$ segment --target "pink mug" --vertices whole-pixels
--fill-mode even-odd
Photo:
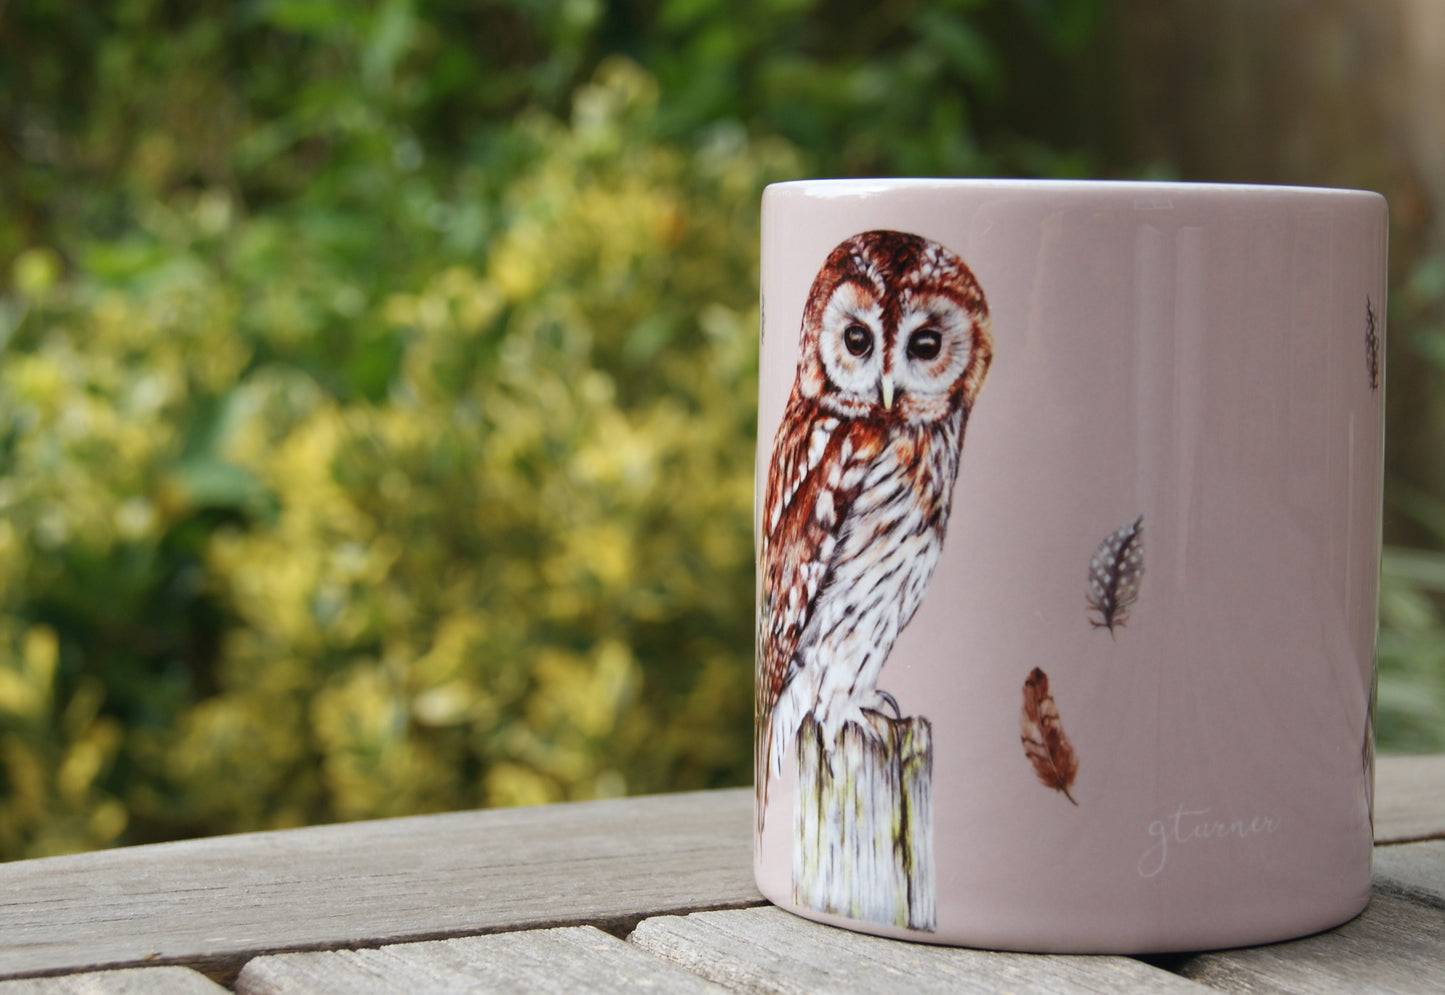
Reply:
[[[939,943],[1017,950],[1143,953],[1255,944],[1315,932],[1356,916],[1371,893],[1374,674],[1381,503],[1387,211],[1383,197],[1359,191],[1253,186],[1009,180],[838,180],[771,185],[762,204],[762,323],[757,482],[758,619],[756,879],[765,897],[803,916],[861,931]]]

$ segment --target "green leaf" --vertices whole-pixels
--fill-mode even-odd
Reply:
[[[286,31],[323,36],[338,34],[354,19],[352,5],[344,0],[264,0],[256,7],[258,19]]]

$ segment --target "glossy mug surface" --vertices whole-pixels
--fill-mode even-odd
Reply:
[[[1372,835],[1373,695],[1381,505],[1387,209],[1369,192],[1252,186],[1027,181],[846,180],[775,184],[763,194],[761,363],[757,481],[758,621],[756,878],[764,896],[799,914],[857,930],[933,942],[1018,950],[1140,953],[1260,943],[1313,932],[1354,917],[1368,902]]]

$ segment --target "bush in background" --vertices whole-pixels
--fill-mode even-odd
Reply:
[[[0,23],[0,262],[7,274],[0,312],[0,858],[329,820],[744,783],[750,777],[753,464],[758,196],[765,182],[813,173],[886,169],[962,173],[1009,162],[1068,171],[1072,161],[1008,130],[985,143],[968,116],[1004,90],[997,38],[1023,30],[1059,65],[1096,3],[859,4],[848,12],[807,0],[766,3],[450,3],[434,0],[128,1],[108,6],[35,2],[7,5]]]

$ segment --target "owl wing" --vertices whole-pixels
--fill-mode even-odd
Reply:
[[[757,697],[759,785],[765,785],[772,711],[789,679],[800,637],[806,630],[831,570],[839,538],[850,508],[861,489],[868,466],[884,446],[883,429],[867,421],[841,419],[820,410],[811,400],[793,395],[774,443],[761,525],[759,630]]]

